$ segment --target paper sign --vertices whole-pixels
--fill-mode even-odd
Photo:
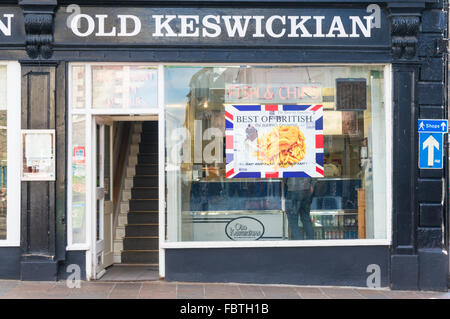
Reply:
[[[226,130],[226,178],[270,178],[293,177],[323,177],[323,106],[319,104],[307,105],[235,105],[227,104],[225,108]]]

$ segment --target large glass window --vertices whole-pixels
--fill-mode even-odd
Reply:
[[[7,220],[7,151],[7,99],[6,95],[7,91],[6,82],[7,84],[7,79],[6,66],[0,66],[0,240],[6,240]]]
[[[0,63],[0,246],[14,247],[20,245],[20,177],[21,167],[20,152],[17,145],[21,145],[21,141],[20,118],[21,114],[20,107],[20,63],[13,61],[8,62],[4,61]]]
[[[86,178],[86,140],[85,136],[86,128],[86,115],[72,115],[72,191],[71,195],[72,215],[72,244],[84,244],[86,241]]]
[[[291,240],[386,239],[386,140],[384,84],[384,67],[377,65],[359,66],[165,66],[166,169],[167,241]]]

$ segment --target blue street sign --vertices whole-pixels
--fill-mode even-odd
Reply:
[[[443,133],[447,133],[448,129],[448,121],[446,120],[441,120],[419,119],[418,122],[418,132],[430,132]]]
[[[419,135],[419,169],[443,169],[443,133],[424,133],[420,132]]]

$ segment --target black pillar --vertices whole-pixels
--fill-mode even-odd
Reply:
[[[26,48],[28,59],[21,61],[22,67],[21,85],[22,89],[22,129],[56,129],[56,137],[57,159],[65,160],[65,132],[64,125],[65,111],[64,95],[56,94],[58,88],[65,90],[64,81],[60,82],[61,78],[57,81],[57,74],[64,73],[64,65],[58,67],[57,63],[49,60],[52,54],[54,9],[57,1],[41,0],[32,1],[24,0],[18,3],[23,8],[26,34]],[[65,180],[65,168],[57,164],[57,181],[23,181],[21,185],[21,280],[56,280],[58,261],[61,257],[62,250],[61,246],[65,242],[63,225],[65,213],[65,204],[61,204],[61,196],[65,196],[60,182]],[[57,102],[62,104],[62,112],[57,110]]]
[[[393,230],[391,264],[391,289],[430,290],[447,290],[448,258],[443,241],[444,236],[443,215],[446,210],[444,203],[447,195],[443,188],[445,176],[443,169],[422,170],[418,168],[418,143],[417,122],[418,118],[429,119],[445,119],[446,113],[443,77],[446,59],[439,50],[439,40],[443,37],[442,14],[439,5],[429,6],[422,4],[409,4],[396,3],[390,4],[392,33],[393,77],[393,123],[394,127],[393,142]],[[449,156],[446,149],[443,157],[444,163]]]

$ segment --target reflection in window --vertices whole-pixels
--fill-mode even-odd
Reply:
[[[340,239],[386,238],[385,115],[382,66],[279,66],[181,67],[165,67],[167,232],[169,241],[190,241]],[[322,124],[323,128],[323,155],[316,161],[323,177],[310,178],[303,174],[292,174],[284,178],[276,173],[242,174],[236,177],[226,164],[234,161],[227,144],[237,146],[226,133],[238,120],[226,112],[237,104],[250,112],[248,117],[238,119],[248,121],[248,127],[239,138],[236,132],[232,137],[244,140],[250,157],[263,151],[258,141],[265,129],[263,124],[254,124],[253,118],[259,110],[291,110],[285,114],[297,115],[312,105],[321,105],[323,112]],[[281,138],[276,141],[276,151],[283,148]],[[274,163],[260,163],[258,169]]]
[[[157,108],[157,70],[155,67],[139,66],[108,65],[110,66],[92,66],[92,71],[93,99],[92,104],[93,108],[111,108],[132,109]]]
[[[0,66],[0,240],[6,240],[7,220],[7,106],[6,73],[6,66]]]
[[[72,66],[72,88],[71,92],[72,96],[72,103],[71,105],[73,109],[81,109],[85,108],[86,83],[85,82],[85,66]]]
[[[85,115],[73,115],[72,118],[72,202],[72,244],[82,243],[86,243],[86,229],[85,225],[86,221],[86,156],[85,133]]]

